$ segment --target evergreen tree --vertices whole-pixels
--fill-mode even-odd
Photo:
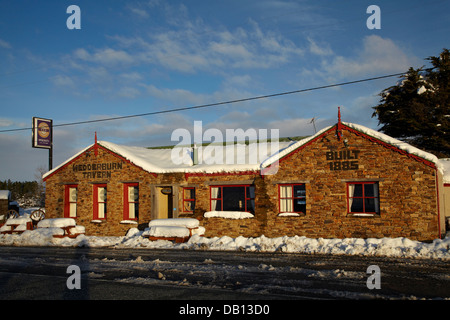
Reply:
[[[382,91],[380,102],[374,109],[373,116],[377,116],[381,125],[380,131],[414,145],[419,148],[433,153],[439,157],[450,157],[450,52],[445,48],[438,58],[433,56],[428,58],[433,67],[429,69],[418,69],[410,68],[399,83]]]

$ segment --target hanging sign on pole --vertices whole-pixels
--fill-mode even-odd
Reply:
[[[52,120],[33,117],[33,132],[32,147],[37,148],[45,148],[47,149],[52,148]]]
[[[51,119],[46,119],[35,117],[33,117],[32,134],[32,148],[43,148],[49,150],[49,170],[53,169],[52,168],[53,148],[53,128]]]

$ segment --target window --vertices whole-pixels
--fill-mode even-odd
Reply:
[[[93,187],[93,202],[94,206],[93,211],[93,219],[96,220],[102,220],[106,219],[107,207],[107,188],[106,184],[95,184]]]
[[[123,195],[124,203],[124,220],[138,220],[139,216],[139,183],[125,183],[124,186],[124,197]]]
[[[249,212],[254,214],[255,208],[255,187],[248,185],[241,185],[235,186],[236,185],[228,186],[217,186],[211,187],[211,211],[242,211]]]
[[[279,186],[279,198],[280,204],[279,203],[280,213],[306,213],[306,193],[305,184],[283,184]]]
[[[193,187],[184,187],[183,190],[183,201],[182,212],[184,213],[188,213],[193,214],[195,207],[195,188]]]
[[[353,182],[347,184],[348,213],[363,214],[379,214],[379,200],[378,183],[374,182]]]
[[[66,185],[65,188],[65,194],[64,213],[64,217],[67,218],[76,218],[77,216],[77,195],[78,191],[77,189],[77,185]]]

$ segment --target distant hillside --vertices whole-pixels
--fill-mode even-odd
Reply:
[[[0,190],[7,190],[11,191],[11,200],[17,202],[21,207],[38,206],[43,206],[44,198],[42,192],[42,188],[37,181],[11,181],[9,178],[8,180],[0,181]]]

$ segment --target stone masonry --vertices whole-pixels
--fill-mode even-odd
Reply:
[[[178,209],[182,207],[182,187],[194,187],[196,196],[195,211],[191,216],[197,218],[206,230],[205,236],[256,237],[262,235],[269,237],[292,236],[296,235],[315,238],[376,237],[405,237],[418,240],[433,240],[439,236],[436,179],[436,169],[429,164],[345,126],[341,124],[338,138],[335,126],[284,157],[280,160],[277,173],[272,175],[262,175],[258,172],[203,174],[166,173],[160,174],[148,172],[127,160],[103,147],[95,145],[54,172],[46,177],[46,209],[48,218],[64,217],[65,185],[78,185],[77,210],[77,225],[85,226],[87,235],[117,236],[124,235],[131,228],[145,228],[150,220],[157,217],[155,195],[158,186],[169,186],[173,189],[174,217],[187,216]],[[220,218],[205,218],[204,213],[210,210],[210,186],[228,184],[251,185],[255,187],[255,214],[253,218],[236,220]],[[348,182],[377,182],[379,187],[379,214],[361,216],[348,214]],[[280,217],[279,184],[300,183],[305,184],[306,196],[306,213],[294,217]],[[124,219],[124,187],[125,183],[139,183],[139,218],[132,222]],[[107,184],[107,217],[100,222],[93,219],[93,186],[99,183]]]

